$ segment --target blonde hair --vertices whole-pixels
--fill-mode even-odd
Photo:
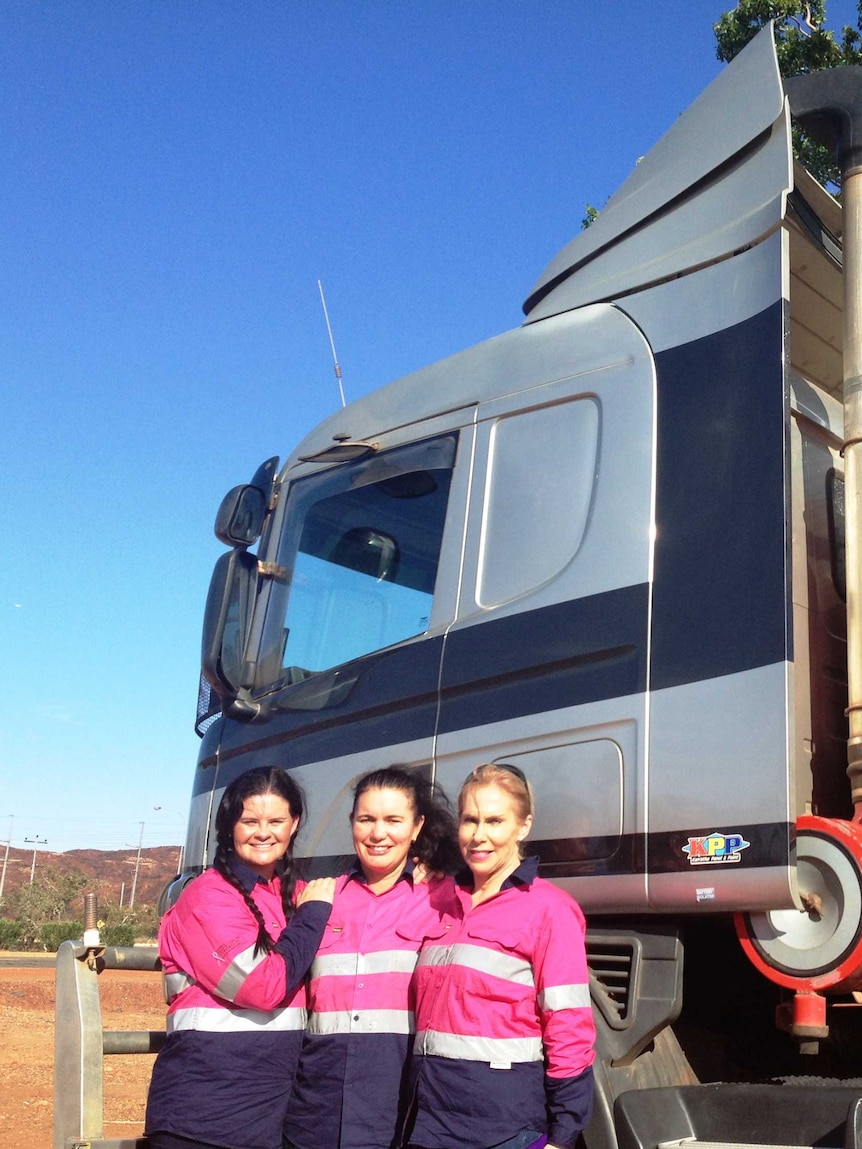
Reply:
[[[481,786],[494,785],[506,792],[514,804],[517,816],[523,821],[534,814],[534,799],[532,789],[525,775],[518,767],[505,763],[485,763],[474,768],[463,783],[458,798],[458,813],[462,813],[465,799],[468,793]]]

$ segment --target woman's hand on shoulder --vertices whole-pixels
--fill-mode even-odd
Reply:
[[[313,879],[308,882],[296,898],[296,907],[310,901],[322,901],[332,904],[335,892],[336,879],[331,877]]]

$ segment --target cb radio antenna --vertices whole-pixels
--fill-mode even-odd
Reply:
[[[342,381],[342,372],[338,360],[325,298],[321,280],[319,278],[317,282],[330,343],[333,357],[334,367],[334,372],[338,385],[341,401],[342,408],[346,406],[344,391]]]

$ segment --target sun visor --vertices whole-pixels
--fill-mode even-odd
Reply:
[[[789,122],[770,23],[689,107],[643,159],[590,226],[567,245],[549,265],[523,306],[530,322],[589,303],[612,299],[725,257],[769,234],[783,219],[786,192],[792,187],[792,154]]]

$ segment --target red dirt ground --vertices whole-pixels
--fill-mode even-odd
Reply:
[[[51,1149],[53,1138],[54,970],[51,964],[33,968],[0,968],[0,1016],[2,1023],[0,1054],[0,1145],[27,1145],[35,1149]],[[104,971],[99,980],[103,1028],[120,1030],[161,1029],[164,1025],[165,1010],[160,974],[123,970]],[[146,1096],[154,1055],[117,1055],[104,1058],[104,1136],[114,1138],[139,1136],[142,1131]]]

